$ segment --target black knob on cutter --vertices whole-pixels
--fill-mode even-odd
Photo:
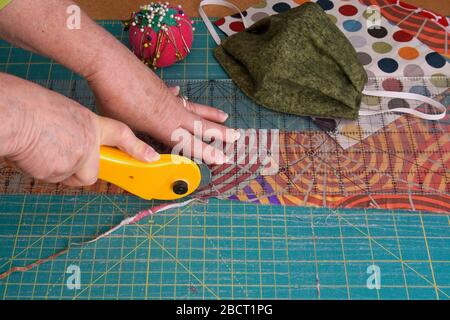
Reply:
[[[188,184],[184,181],[179,180],[175,182],[174,181],[172,188],[174,193],[178,195],[182,195],[187,193],[188,191]]]

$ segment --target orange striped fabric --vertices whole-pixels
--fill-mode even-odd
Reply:
[[[369,6],[374,5],[379,7],[381,13],[386,19],[395,24],[406,32],[414,36],[433,50],[449,58],[450,58],[450,50],[449,45],[450,37],[450,33],[448,28],[449,24],[448,19],[430,11],[426,10],[394,0],[359,0],[361,3]]]

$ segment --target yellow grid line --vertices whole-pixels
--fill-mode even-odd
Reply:
[[[424,225],[423,221],[422,214],[419,215],[420,218],[422,231],[424,236],[425,245],[428,257],[428,261],[431,273],[432,281],[434,289],[435,289],[436,299],[439,300],[440,298],[437,285],[436,283],[432,261],[429,248],[428,242]]]
[[[415,273],[424,280],[431,285],[434,286],[435,283],[431,282],[429,279],[412,267],[407,263],[403,261],[403,262],[400,261],[398,256],[397,256],[391,251],[380,243],[368,235],[366,233],[366,235],[370,242],[374,242],[388,253],[397,259],[398,262],[402,263],[408,268]],[[365,234],[361,229],[351,223],[347,220],[341,215],[340,215],[347,223],[363,234]],[[436,289],[441,293],[448,298],[450,298],[450,296],[443,292],[440,288],[436,286]]]
[[[256,237],[251,236],[247,237],[247,231],[243,238],[245,242],[248,239],[254,239],[258,240],[258,246],[259,260],[247,260],[247,255],[245,254],[245,260],[248,262],[259,262],[260,270],[261,271],[261,263],[267,262],[272,263],[275,261],[261,259],[261,252],[263,251],[260,246],[261,240],[272,240],[272,253],[274,254],[273,240],[278,239],[283,239],[282,237],[273,237],[274,232],[279,226],[274,227],[272,222],[272,237],[267,237],[261,236],[260,232],[259,217],[260,213],[258,208],[256,213],[258,216],[257,218],[258,236]],[[231,246],[233,246],[233,239],[238,239],[232,236],[228,237],[220,236],[219,231],[216,236],[207,236],[207,232],[209,228],[219,228],[219,223],[215,226],[206,226],[206,211],[204,211],[203,220],[205,222],[203,228],[204,232],[203,233],[203,248],[206,249],[206,241],[217,240],[231,240]],[[262,292],[263,292],[262,288],[269,288],[273,285],[264,285],[261,280],[261,275],[275,275],[275,272],[271,273],[269,272],[248,272],[246,266],[246,275],[255,274],[260,274],[260,283],[256,285],[249,284],[246,276],[246,281],[245,288],[259,287],[260,291],[260,297],[263,296]],[[158,239],[169,239],[173,238],[173,236],[167,235],[164,228],[174,221],[179,218],[180,211],[178,214],[167,222],[160,226],[158,230],[155,231],[155,234],[158,234]],[[288,268],[290,263],[295,262],[316,263],[316,272],[318,275],[317,263],[317,259],[314,261],[294,259],[292,261],[289,257],[289,251],[287,241],[286,242],[286,260],[282,260],[279,262],[287,262]],[[140,225],[135,225],[140,229],[144,231],[149,236],[132,236],[136,240],[143,238],[143,243],[147,238],[150,242],[153,235],[153,225],[150,225],[150,233]],[[430,259],[424,261],[420,260],[407,260],[403,261],[400,256],[400,259],[392,260],[379,260],[383,263],[388,262],[396,262],[400,261],[403,269],[404,262],[426,262],[431,264],[431,260],[430,255],[428,250],[429,258]],[[349,285],[347,281],[346,286],[336,285],[320,285],[324,288],[348,288],[363,288],[366,286]],[[313,232],[312,240],[314,244],[314,252],[316,255],[315,240],[318,239],[341,239],[341,244],[343,243],[343,239],[342,232],[340,232],[340,237],[316,237]],[[247,224],[246,217],[246,208],[245,204],[230,203],[231,209],[233,212],[233,206],[241,207],[237,210],[242,210],[244,213],[244,226],[248,225]],[[365,260],[345,260],[345,254],[343,251],[343,260],[320,260],[320,262],[344,262],[344,267],[347,262],[369,262]],[[176,280],[174,283],[164,283],[154,284],[148,284],[148,280],[146,285],[151,286],[169,286],[182,285],[186,286],[189,284],[178,284]],[[220,284],[219,280],[215,286],[218,288],[221,286],[227,287],[231,286],[232,290],[232,295],[234,295],[234,290],[235,284],[233,280],[231,284]],[[217,261],[219,264],[219,259],[203,259],[203,276],[203,280],[205,280],[205,265],[207,261]],[[97,225],[87,225],[89,224],[82,225],[78,225],[74,224],[70,227],[81,226],[85,228],[88,226],[98,226],[96,227],[109,226],[100,223]],[[177,275],[178,271],[178,262],[183,267],[190,271],[182,262],[185,260],[179,258],[175,271]],[[369,245],[373,240],[387,238],[391,239],[393,237],[369,237]],[[112,249],[116,247],[111,246],[111,241],[120,235],[114,236],[113,234],[108,240],[110,245],[107,249]],[[421,237],[397,237],[397,241],[404,238],[411,239],[424,239]],[[310,240],[312,237],[294,237],[291,239],[296,240],[306,239]],[[284,239],[287,240],[287,221],[285,218],[285,225],[284,227],[286,231],[284,235]],[[140,260],[136,258],[137,249],[134,253],[135,255],[134,264],[134,268],[133,275],[135,272],[136,262]],[[279,284],[278,287],[281,288],[288,288],[291,292],[291,286],[287,285]],[[192,227],[198,226],[191,223],[191,225],[182,225],[186,227],[190,227],[190,232],[191,236],[192,236]],[[404,288],[401,286],[397,286],[383,285],[383,287],[390,288]],[[109,271],[104,273],[102,276],[106,275],[108,273],[113,274],[114,265],[113,267],[109,268]],[[94,252],[93,259],[83,259],[83,261],[96,261],[96,255]],[[149,245],[149,252],[146,260],[148,264],[150,260],[150,255],[151,245]],[[160,247],[168,253],[173,256],[170,252],[171,246],[170,248],[164,247]],[[117,208],[122,211],[120,207],[111,199],[107,198]],[[178,238],[177,240],[175,249],[176,251],[175,258],[177,258],[178,252]],[[345,239],[356,238],[367,239],[368,237],[367,235],[364,237],[345,237]],[[428,286],[410,286],[410,288],[428,288]],[[302,287],[309,288],[315,288],[315,285],[302,285]],[[201,259],[190,259],[186,261],[190,263],[194,261],[202,261]],[[135,284],[134,277],[133,280],[132,287],[140,286],[144,284]],[[228,274],[226,271],[224,272],[217,270],[217,274]],[[108,284],[100,284],[103,286],[117,286],[114,284]],[[147,281],[148,279],[148,275],[153,273],[147,268]],[[161,263],[166,261],[171,261],[162,257],[161,258]],[[100,221],[101,213],[96,215],[99,223]],[[192,245],[192,240],[200,237],[189,237],[190,238],[190,242]],[[447,262],[449,261],[443,260],[436,260],[433,262]],[[119,282],[118,287],[124,287],[128,285],[126,284],[122,285]],[[286,217],[286,208],[284,208],[283,216]],[[181,224],[177,223],[177,235],[179,228]],[[217,253],[220,254],[220,245],[217,248]],[[234,216],[241,217],[241,215],[234,213]],[[191,244],[190,249],[190,256],[193,248]],[[43,246],[39,249],[41,250],[48,247]],[[231,250],[231,256],[233,260],[233,250]],[[63,291],[62,289],[59,296],[62,297]],[[85,215],[85,221],[88,216],[94,216],[92,215]],[[186,64],[184,67],[184,73],[186,73]],[[193,215],[191,207],[191,222]],[[310,227],[314,228],[314,224],[312,222]],[[120,259],[120,265],[125,259]],[[125,249],[124,244],[119,248]],[[35,237],[29,234],[29,238],[33,238]],[[97,245],[95,245],[94,249],[96,253]],[[439,286],[442,288],[446,288],[449,286]],[[89,298],[91,295],[91,290],[89,290]],[[430,237],[430,239],[435,238],[441,238],[439,237]],[[230,227],[234,227],[231,221]],[[160,297],[162,297],[162,291],[160,291]],[[100,198],[101,202],[103,202],[103,197]],[[247,252],[246,244],[245,247],[245,253]],[[230,267],[234,268],[233,262]],[[410,214],[413,216],[417,216],[417,214]],[[16,245],[14,245],[14,252],[16,249]],[[422,226],[424,231],[423,220],[422,222]],[[91,269],[94,270],[94,263]],[[47,295],[47,298],[54,296]],[[204,63],[198,63],[201,65],[205,65]],[[68,238],[69,239],[73,238],[70,235]],[[438,289],[434,283],[436,291]],[[59,286],[53,284],[55,288]],[[49,75],[52,73],[50,68]],[[233,221],[232,216],[229,220]],[[121,274],[120,269],[117,273]],[[92,280],[93,271],[91,274],[91,278]],[[341,226],[339,223],[339,227],[341,231]],[[39,226],[40,225],[36,225],[31,228]],[[52,234],[48,237],[54,237]],[[161,246],[161,245],[158,240],[158,245]],[[207,49],[209,49],[209,42],[208,44]],[[369,228],[368,222],[366,227]],[[214,285],[212,284],[209,286],[214,287]],[[325,214],[322,216],[326,216],[329,214]],[[160,229],[164,229],[163,233]],[[399,245],[399,253],[400,251],[400,243]],[[373,259],[373,251],[372,253],[372,261]],[[63,288],[63,284],[59,287]],[[148,295],[146,290],[146,292],[146,298]],[[208,63],[205,67],[208,68]],[[53,267],[50,272],[53,272]],[[4,290],[5,294],[8,291]],[[135,296],[132,293],[131,297]],[[207,209],[205,205],[204,210]],[[427,238],[425,234],[424,233],[424,237]],[[205,256],[205,249],[204,251],[204,258]],[[289,285],[291,282],[289,278]],[[11,282],[12,285],[16,283]],[[220,215],[216,218],[219,219]],[[195,65],[197,63],[191,63]],[[364,214],[367,214],[366,210]],[[51,215],[47,215],[47,218]],[[375,240],[374,243],[378,243]],[[20,257],[19,260],[23,260]],[[156,270],[155,273],[159,273]],[[403,271],[403,277],[405,274]],[[52,285],[50,282],[48,285]],[[119,289],[117,295],[117,297],[119,293]],[[448,217],[449,221],[450,226],[450,220]],[[104,210],[99,210],[102,212]],[[316,217],[320,215],[315,215]],[[59,225],[55,227],[62,226]],[[53,61],[50,63],[53,64]],[[34,204],[37,206],[37,203]],[[407,216],[408,214],[403,215]],[[22,282],[19,284],[22,285]],[[102,290],[105,292],[105,289]],[[277,291],[274,292],[277,294]],[[23,211],[21,215],[22,217]],[[264,250],[266,251],[270,249]],[[392,254],[394,257],[396,256]],[[67,258],[66,264],[68,260]],[[412,268],[408,266],[408,268]],[[124,274],[127,272],[123,272]],[[58,233],[59,235],[59,228]],[[386,248],[383,249],[387,250]],[[204,297],[204,290],[203,295]],[[109,256],[109,250],[108,253]],[[289,274],[290,277],[290,271]],[[176,293],[176,287],[175,290]]]
[[[372,265],[375,265],[375,261],[374,257],[372,244],[371,240],[371,236],[367,211],[365,211],[365,220],[366,224],[367,236],[369,240],[368,242],[369,242],[370,253],[371,255]],[[379,301],[380,299],[380,297],[379,290],[376,290],[377,298]]]
[[[405,268],[404,264],[403,263],[404,260],[403,259],[401,246],[398,235],[398,232],[396,220],[396,214],[393,214],[392,216],[395,234],[397,244],[399,252],[399,260],[397,260],[401,263],[402,273],[405,288],[407,299],[407,300],[411,300],[410,299],[409,289],[406,277]]]

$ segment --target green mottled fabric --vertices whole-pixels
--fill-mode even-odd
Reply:
[[[367,76],[352,46],[343,34],[326,15],[320,6],[314,3],[306,3],[288,11],[262,19],[244,31],[228,37],[215,51],[216,58],[230,76],[245,93],[259,104],[276,111],[300,115],[335,118],[357,119],[363,88],[367,81]]]
[[[10,0],[0,0],[0,10],[2,9],[12,1]]]

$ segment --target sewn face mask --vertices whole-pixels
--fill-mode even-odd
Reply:
[[[222,0],[205,0],[200,3],[199,12],[218,46],[215,50],[215,57],[231,78],[247,95],[261,105],[276,111],[313,117],[355,119],[360,115],[372,115],[388,112],[400,112],[412,114],[430,120],[442,119],[445,115],[446,109],[443,105],[427,97],[416,94],[386,91],[363,91],[367,81],[367,75],[357,57],[355,50],[344,35],[327,16],[319,5],[309,2],[279,14],[266,17],[251,26],[241,12],[241,17],[246,29],[221,41],[214,28],[203,10],[204,5],[221,5],[240,11],[235,5]],[[440,114],[425,114],[414,109],[400,108],[385,110],[359,110],[363,94],[385,97],[398,97],[423,101],[440,109]]]

